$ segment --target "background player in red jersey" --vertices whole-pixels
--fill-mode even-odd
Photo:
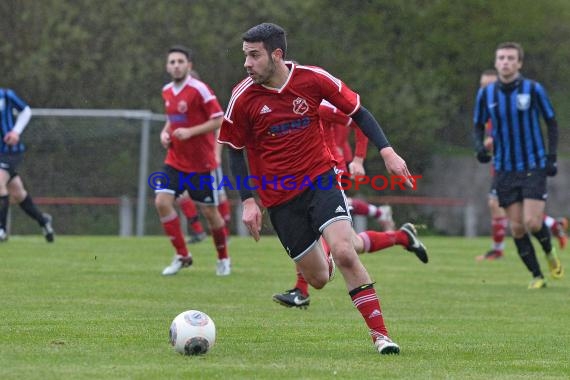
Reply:
[[[178,203],[187,220],[187,228],[189,236],[187,242],[190,244],[198,243],[205,239],[207,235],[200,220],[199,213],[193,200],[188,195],[186,191],[182,196],[178,198]],[[230,203],[224,188],[222,187],[219,191],[219,200],[218,209],[225,223],[226,233],[228,237],[230,235],[231,209]],[[215,147],[215,155],[218,165],[217,172],[218,178],[222,178],[223,174],[221,169],[222,165],[222,145],[216,142]],[[199,80],[201,79],[197,71],[192,69],[189,74],[194,78]],[[216,139],[219,132],[219,128],[215,133]]]
[[[339,110],[327,101],[323,101],[319,107],[319,114],[320,124],[323,129],[326,145],[336,162],[336,168],[348,175],[365,175],[363,164],[366,154],[368,139],[355,124],[350,117]],[[416,255],[422,262],[426,263],[428,259],[425,248],[417,237],[415,226],[410,223],[406,223],[397,231],[392,231],[394,227],[388,228],[389,232],[365,231],[358,234],[354,233],[353,240],[355,249],[358,254],[367,253],[373,253],[395,245],[400,245]],[[296,283],[292,288],[281,293],[273,294],[272,299],[276,302],[287,307],[294,307],[304,309],[310,305],[310,297],[307,283],[298,265],[296,265]],[[347,169],[346,159],[352,159],[352,150],[348,141],[348,131],[351,126],[355,128],[356,136],[356,154],[357,160],[352,160]],[[358,214],[353,207],[350,214]],[[351,205],[351,198],[347,198],[348,204]],[[339,143],[346,146],[341,149]],[[339,134],[342,139],[338,139]]]
[[[218,166],[214,152],[215,141],[213,132],[220,127],[223,113],[214,93],[205,83],[189,75],[192,65],[190,51],[183,46],[174,46],[168,52],[166,68],[173,81],[165,86],[162,91],[167,121],[160,136],[161,142],[167,149],[164,171],[168,180],[156,192],[155,205],[165,232],[177,252],[171,264],[163,270],[162,275],[174,275],[182,268],[192,265],[192,257],[189,253],[181,230],[179,218],[174,208],[175,198],[186,190],[191,198],[200,205],[200,210],[205,217],[211,230],[218,257],[216,275],[230,275],[230,260],[227,250],[227,239],[224,221],[217,208],[218,200],[216,170]],[[209,186],[203,181],[207,178],[213,178],[214,182]]]
[[[189,245],[200,242],[206,238],[207,234],[202,225],[197,208],[193,200],[188,195],[186,191],[178,200],[178,203],[187,220],[187,228],[189,236],[187,241]],[[218,209],[225,223],[226,235],[230,236],[231,210],[231,205],[223,186],[220,190],[216,190],[218,193],[218,201],[219,199]],[[215,150],[216,160],[219,166],[216,170],[216,174],[218,178],[223,178],[222,166],[222,149],[221,144],[216,143]]]
[[[356,125],[352,119],[329,102],[323,101],[319,107],[319,118],[325,134],[325,139],[330,150],[334,158],[337,162],[337,168],[347,174],[353,176],[362,176],[366,174],[363,165],[367,150],[368,139]],[[348,202],[352,215],[360,215],[375,218],[378,222],[383,230],[388,231],[394,230],[395,226],[392,215],[392,208],[388,205],[383,205],[377,206],[370,203],[363,199],[348,197]],[[355,150],[354,157],[349,141],[349,134],[351,129],[355,129]]]
[[[360,103],[360,97],[341,81],[319,67],[301,66],[285,62],[286,48],[285,30],[275,24],[263,23],[250,29],[242,36],[247,78],[234,87],[220,133],[219,142],[230,144],[230,161],[233,174],[245,178],[250,172],[254,177],[254,184],[263,206],[267,207],[272,224],[285,250],[298,265],[309,284],[318,289],[324,287],[331,277],[335,262],[343,276],[348,291],[354,305],[362,315],[379,354],[398,354],[401,348],[390,339],[384,321],[379,300],[371,279],[355,251],[350,216],[344,193],[338,188],[333,158],[326,147],[319,123],[318,108],[324,98],[354,119],[359,126],[378,149],[389,172],[396,175],[411,176],[405,162],[391,147],[374,117]],[[255,240],[259,240],[262,216],[260,209],[250,190],[244,186],[239,189],[243,207],[242,220]],[[331,255],[327,256],[318,242],[321,234],[329,247]],[[247,166],[243,149],[247,151]]]
[[[488,204],[491,217],[492,246],[490,250],[484,254],[476,257],[477,261],[501,259],[504,256],[505,238],[508,225],[508,220],[505,209],[499,206],[496,185],[496,179],[493,166],[491,166],[492,185],[488,197]],[[567,219],[563,217],[555,219],[552,216],[544,215],[544,222],[551,231],[552,235],[557,238],[560,248],[564,249],[567,243],[567,236],[566,231],[568,227],[568,223]],[[480,81],[480,88],[484,88],[491,83],[496,82],[498,78],[496,70],[492,69],[488,69],[481,74]],[[489,119],[486,126],[484,145],[488,152],[493,152],[492,124]]]

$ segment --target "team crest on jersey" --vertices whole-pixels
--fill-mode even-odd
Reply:
[[[186,101],[182,100],[183,101],[178,102],[177,107],[177,111],[181,113],[185,113],[188,109],[188,105]]]
[[[308,111],[309,107],[306,100],[300,97],[297,97],[293,102],[293,111],[297,114],[303,115]]]
[[[527,110],[530,106],[530,95],[528,94],[519,94],[516,99],[517,107],[518,110],[522,111]]]

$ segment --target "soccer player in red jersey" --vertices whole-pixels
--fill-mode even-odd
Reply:
[[[190,244],[198,243],[205,239],[207,235],[202,225],[197,209],[193,200],[185,193],[177,199],[180,208],[187,220],[187,227],[190,238],[189,236],[187,243]],[[227,236],[229,237],[230,233],[231,213],[231,206],[224,187],[221,187],[218,191],[218,201],[219,199],[218,209],[224,221]],[[216,143],[215,152],[216,156],[216,160],[219,166],[216,170],[217,178],[223,178],[222,166],[222,159],[221,144]]]
[[[187,228],[189,235],[188,244],[192,244],[200,242],[205,239],[207,235],[203,227],[194,201],[185,193],[177,199],[180,208],[187,220]],[[226,233],[228,237],[230,235],[231,209],[230,203],[224,188],[222,187],[219,191],[219,200],[218,209],[225,223]],[[217,173],[218,178],[223,178],[222,165],[222,144],[216,143],[215,146],[215,156],[218,164]],[[195,79],[201,80],[199,73],[193,69],[189,73]],[[219,128],[215,132],[216,139],[219,132]]]
[[[217,208],[218,200],[217,184],[219,180],[216,175],[217,163],[214,152],[215,142],[214,131],[219,129],[222,121],[223,111],[212,90],[203,82],[189,75],[192,65],[192,59],[189,50],[181,46],[174,46],[168,52],[166,68],[173,81],[163,87],[162,93],[167,120],[160,136],[162,145],[167,149],[164,171],[166,178],[161,188],[156,190],[155,204],[164,230],[177,252],[171,264],[163,270],[162,275],[174,275],[182,268],[192,265],[192,257],[188,251],[181,229],[178,215],[174,208],[175,199],[186,190],[191,198],[199,204],[200,210],[207,220],[218,255],[216,274],[222,276],[229,275],[231,271],[230,260],[227,249],[227,238],[224,221]]]
[[[319,67],[302,66],[286,62],[286,32],[276,24],[264,23],[250,29],[242,36],[247,78],[234,87],[220,132],[219,141],[230,145],[230,161],[233,174],[238,178],[245,178],[250,173],[261,202],[268,210],[272,225],[288,255],[298,264],[307,282],[317,289],[323,288],[332,276],[335,261],[343,276],[352,302],[362,315],[379,354],[398,354],[401,348],[390,339],[383,317],[379,300],[371,278],[355,252],[350,215],[344,194],[338,185],[332,156],[326,146],[319,122],[318,109],[323,98],[353,118],[359,126],[379,150],[389,172],[396,175],[411,176],[405,162],[391,147],[374,117],[360,103],[360,97],[341,81]],[[242,220],[255,240],[259,240],[262,216],[261,211],[249,187],[239,186],[243,209]],[[331,255],[327,256],[318,242],[321,234],[329,247]],[[247,153],[248,170],[244,149]]]
[[[327,101],[323,101],[319,107],[320,124],[323,129],[325,142],[336,162],[336,168],[345,174],[353,176],[357,175],[362,176],[366,173],[363,166],[368,139],[355,124],[352,119]],[[418,241],[415,226],[410,223],[406,223],[397,231],[393,231],[392,227],[388,232],[366,231],[354,235],[353,240],[355,249],[358,254],[373,253],[395,245],[401,245],[411,252],[415,253],[422,262],[426,263],[428,259],[423,244],[413,244]],[[292,288],[281,293],[276,293],[271,297],[274,301],[284,306],[305,309],[310,305],[310,297],[307,283],[298,265],[296,265],[296,283]],[[352,152],[346,132],[350,126],[355,127],[356,133],[356,157],[352,160]],[[350,207],[356,200],[346,198],[353,215],[362,214],[355,211],[355,207]],[[351,160],[347,173],[346,157]],[[348,146],[341,149],[339,143]],[[342,136],[342,140],[337,139],[338,134]],[[366,206],[366,202],[358,200]],[[368,215],[367,211],[364,215]]]

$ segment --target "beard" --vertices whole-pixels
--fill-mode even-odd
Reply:
[[[275,72],[276,71],[276,67],[275,63],[272,58],[268,63],[268,64],[265,70],[264,69],[262,74],[257,75],[257,79],[254,78],[254,82],[257,84],[262,85],[267,84]]]

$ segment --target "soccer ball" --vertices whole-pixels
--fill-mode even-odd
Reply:
[[[211,350],[215,343],[216,334],[216,330],[214,322],[206,313],[195,310],[189,310],[181,313],[174,318],[170,327],[170,342],[176,352],[186,355],[201,355],[206,353]]]

